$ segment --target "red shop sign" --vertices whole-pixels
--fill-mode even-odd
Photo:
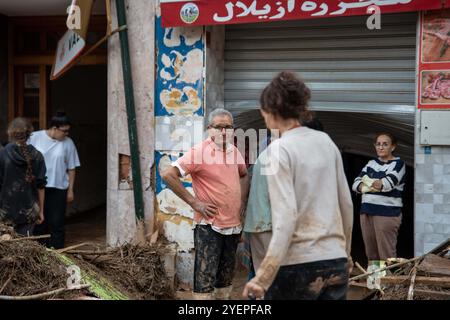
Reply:
[[[194,0],[190,1],[180,0],[160,0],[161,4],[162,27],[226,24],[265,22],[287,20],[358,15],[366,15],[371,6],[378,6],[382,14],[387,13],[434,10],[450,7],[450,0],[346,0],[342,1],[336,0],[317,0],[313,1],[293,0]]]

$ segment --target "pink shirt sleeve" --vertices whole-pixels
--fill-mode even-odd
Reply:
[[[195,172],[198,169],[199,163],[196,163],[195,158],[196,160],[196,150],[192,147],[190,150],[186,152],[183,156],[179,158],[176,162],[183,170],[182,176],[183,175],[188,175]]]

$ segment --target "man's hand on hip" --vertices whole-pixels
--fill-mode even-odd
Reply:
[[[218,207],[213,204],[203,202],[197,199],[196,199],[192,206],[193,209],[201,214],[207,219],[213,218],[218,212]]]

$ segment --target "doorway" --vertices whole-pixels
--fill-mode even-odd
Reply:
[[[50,82],[49,89],[50,93],[49,106],[50,115],[54,114],[59,110],[65,111],[72,123],[70,136],[77,147],[81,165],[77,170],[75,185],[75,201],[69,205],[67,212],[66,235],[66,246],[86,241],[106,242],[106,198],[107,176],[107,68],[104,64],[94,66],[77,66],[70,70],[63,77]]]

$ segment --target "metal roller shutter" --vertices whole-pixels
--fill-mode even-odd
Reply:
[[[413,113],[415,108],[416,23],[418,18],[417,13],[400,14],[382,15],[381,30],[369,30],[366,26],[366,17],[343,17],[328,19],[289,21],[270,23],[232,25],[226,26],[225,71],[225,106],[232,111],[241,111],[258,108],[260,92],[280,70],[292,70],[298,72],[305,79],[312,91],[311,109],[323,111],[372,112],[379,113]]]

